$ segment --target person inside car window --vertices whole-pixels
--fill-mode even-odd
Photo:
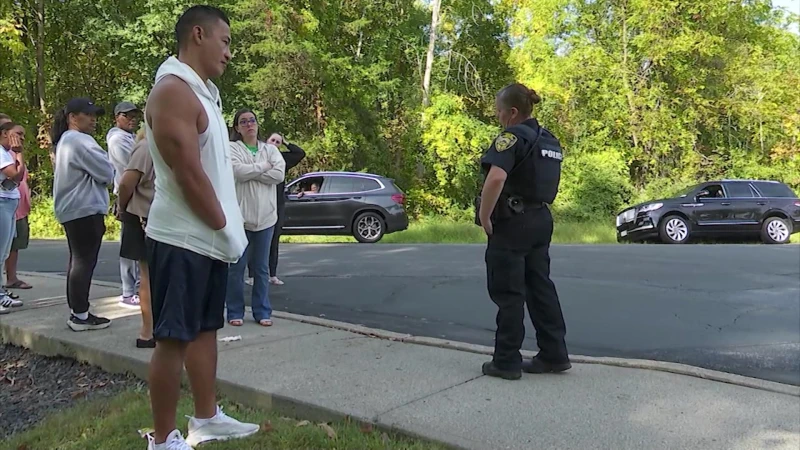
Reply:
[[[310,194],[314,194],[318,193],[319,189],[318,184],[316,183],[312,183],[310,187]],[[301,191],[297,194],[298,198],[303,196],[305,193],[305,188],[301,187]]]

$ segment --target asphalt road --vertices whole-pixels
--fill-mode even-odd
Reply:
[[[800,246],[728,245],[618,245],[596,246],[555,246],[551,252],[553,277],[559,291],[567,324],[567,341],[571,354],[643,358],[677,362],[776,381],[800,385]],[[402,332],[487,345],[493,345],[495,305],[486,296],[482,246],[468,245],[282,245],[279,272],[287,285],[270,290],[274,309]],[[37,241],[21,255],[20,270],[65,273],[68,247],[61,241]],[[104,244],[96,272],[96,279],[119,282],[117,243]],[[524,347],[535,351],[536,347],[530,322]]]

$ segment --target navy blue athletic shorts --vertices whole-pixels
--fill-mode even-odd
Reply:
[[[188,250],[146,238],[147,248],[154,327],[154,336],[155,340],[170,339],[188,342],[194,341],[199,333],[218,330],[224,327],[224,314],[229,264],[221,261],[215,260]]]

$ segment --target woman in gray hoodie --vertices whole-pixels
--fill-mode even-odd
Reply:
[[[109,197],[108,186],[114,182],[114,172],[107,153],[90,134],[95,131],[97,116],[104,114],[104,109],[97,106],[88,98],[74,98],[68,102],[64,108],[56,113],[51,137],[55,148],[54,183],[53,190],[55,217],[64,226],[70,253],[67,275],[67,300],[72,312],[66,324],[74,331],[83,331],[107,328],[112,323],[109,319],[95,316],[89,312],[89,296],[91,281],[105,230],[104,219],[109,209]]]

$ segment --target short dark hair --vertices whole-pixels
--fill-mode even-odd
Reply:
[[[531,115],[533,106],[541,102],[540,96],[533,90],[520,83],[515,83],[506,86],[498,92],[497,97],[505,107],[509,108],[516,107],[523,117],[527,117]]]
[[[229,20],[225,13],[218,8],[206,5],[197,5],[191,7],[184,12],[178,20],[175,27],[175,34],[178,50],[180,50],[186,42],[191,33],[192,29],[196,26],[206,26],[217,20],[221,20],[230,26]]]

